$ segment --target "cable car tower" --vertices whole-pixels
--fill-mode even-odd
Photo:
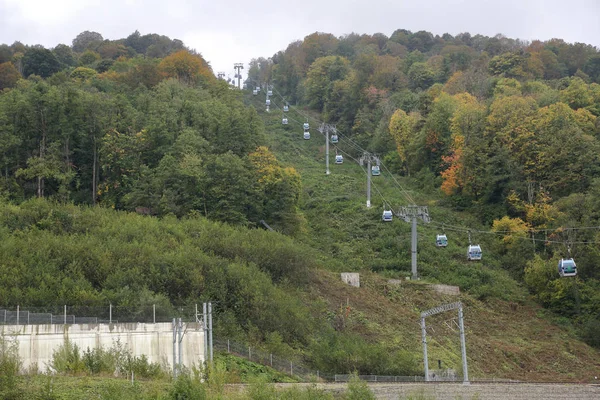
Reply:
[[[418,279],[417,268],[417,219],[421,219],[424,223],[429,223],[430,219],[427,206],[423,206],[409,205],[411,206],[401,207],[396,215],[408,222],[412,222],[411,239],[411,271],[412,275],[410,279],[414,280]]]
[[[375,155],[365,152],[359,160],[359,164],[363,167],[367,163],[367,200],[366,204],[367,208],[371,208],[371,185],[372,167],[372,163],[379,167],[380,163],[379,157]]]
[[[325,135],[326,147],[326,153],[325,157],[326,165],[326,175],[330,175],[329,162],[329,145],[330,141],[329,138],[329,134],[331,131],[334,135],[335,134],[337,133],[336,126],[330,124],[322,123],[317,130],[321,133]],[[305,129],[307,129],[307,124],[305,124]]]
[[[238,89],[242,88],[241,87],[241,69],[244,69],[244,64],[242,63],[234,63],[234,69],[238,70],[237,71],[235,76],[238,80]]]

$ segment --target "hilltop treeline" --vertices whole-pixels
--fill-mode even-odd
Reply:
[[[597,292],[600,275],[599,233],[600,217],[597,212],[600,164],[600,53],[597,48],[581,43],[570,44],[559,39],[525,42],[500,36],[490,37],[467,34],[435,36],[426,31],[412,32],[400,28],[389,37],[383,34],[366,35],[350,34],[339,37],[326,33],[314,33],[270,57],[253,59],[249,72],[249,88],[261,82],[272,82],[277,93],[291,103],[320,112],[326,121],[337,125],[339,131],[364,148],[381,155],[383,162],[397,173],[416,178],[423,187],[435,187],[444,195],[443,203],[459,210],[469,210],[502,237],[497,248],[503,267],[511,271],[516,279],[524,281],[543,304],[566,315],[582,316],[581,322],[589,326],[588,338],[596,337],[600,322],[597,317],[600,304]],[[560,279],[556,270],[557,258],[573,256],[580,270],[577,280]],[[343,139],[338,146],[356,156],[356,146],[344,147]]]
[[[19,50],[19,45],[4,46],[11,68],[22,69],[27,79],[20,79],[0,94],[1,170],[0,194],[7,200],[20,201],[32,197],[48,197],[85,204],[98,204],[155,215],[199,213],[213,219],[239,224],[254,225],[263,219],[285,232],[295,232],[301,225],[297,207],[301,179],[293,168],[284,168],[264,145],[264,128],[254,109],[243,104],[239,94],[232,91],[225,82],[215,78],[207,62],[199,55],[184,49],[181,42],[156,35],[140,36],[137,32],[122,41],[103,41],[98,33],[84,32],[74,40],[72,48],[58,46],[50,51],[37,46]],[[63,49],[76,61],[56,64],[54,60]],[[55,64],[57,69],[39,70]],[[108,49],[121,49],[111,54]],[[30,58],[36,59],[28,68]]]

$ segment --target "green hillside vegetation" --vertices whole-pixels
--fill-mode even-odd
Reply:
[[[235,339],[309,366],[323,374],[357,372],[361,374],[422,375],[419,317],[422,310],[459,299],[464,303],[471,376],[540,380],[588,380],[599,372],[598,351],[600,332],[597,229],[573,229],[598,226],[598,96],[597,49],[555,41],[527,44],[503,38],[432,36],[425,32],[396,31],[389,40],[384,34],[338,37],[315,33],[271,58],[251,62],[249,87],[266,82],[275,83],[272,112],[264,111],[264,97],[238,91],[214,76],[207,61],[175,39],[136,33],[124,40],[106,41],[96,32],[83,32],[70,46],[60,45],[51,50],[14,44],[0,46],[0,82],[8,82],[0,94],[0,252],[0,306],[52,311],[65,304],[80,315],[104,317],[109,303],[142,319],[154,303],[167,318],[206,300],[215,303],[215,337]],[[408,197],[429,208],[433,223],[419,225],[419,281],[405,281],[410,272],[410,223],[381,223],[383,205],[406,205]],[[458,338],[448,314],[431,319],[430,358],[460,371]],[[346,158],[343,165],[331,165],[332,175],[324,174],[324,140],[314,128],[318,119],[337,124],[341,137],[338,149]],[[372,209],[365,208],[365,172],[354,162],[363,148],[379,154],[386,168],[374,181]],[[559,278],[555,263],[569,248],[579,264],[578,278]],[[485,253],[482,263],[466,262],[467,229]],[[459,298],[433,293],[428,283],[454,284],[462,289]],[[361,289],[340,282],[339,272],[361,272]],[[283,98],[293,104],[288,127],[281,124]],[[435,248],[434,235],[447,229],[449,247]],[[314,138],[303,141],[301,122],[309,116]],[[262,229],[264,220],[277,232]]]

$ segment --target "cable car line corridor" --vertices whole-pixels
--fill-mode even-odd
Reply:
[[[265,94],[250,97],[264,123],[269,146],[281,162],[298,170],[301,175],[303,190],[300,207],[306,219],[306,230],[295,238],[334,258],[325,267],[339,277],[339,272],[360,272],[362,282],[377,282],[376,287],[383,285],[391,301],[410,301],[415,309],[424,309],[455,299],[444,297],[433,300],[428,295],[421,299],[419,294],[407,295],[412,291],[432,283],[458,286],[470,305],[464,310],[469,364],[474,366],[474,375],[484,372],[477,369],[486,357],[498,358],[510,357],[510,346],[519,346],[518,354],[531,353],[542,359],[555,357],[551,338],[561,330],[543,328],[528,318],[516,320],[506,314],[513,310],[528,310],[532,305],[521,271],[511,270],[511,249],[503,242],[507,235],[513,235],[512,248],[530,254],[534,251],[541,253],[547,248],[547,256],[557,249],[565,260],[569,259],[565,246],[567,234],[559,235],[549,228],[537,229],[524,236],[505,229],[493,229],[482,226],[472,214],[462,211],[452,211],[445,207],[441,193],[429,189],[416,178],[395,176],[385,162],[368,166],[359,162],[365,150],[344,132],[337,130],[329,133],[329,175],[325,174],[326,136],[319,129],[321,122],[317,113],[288,104],[278,92],[276,87],[272,87],[270,111],[266,112],[264,105]],[[430,361],[440,359],[460,370],[460,353],[457,349],[458,338],[449,336],[447,325],[442,323],[445,328],[434,325],[430,345]],[[419,281],[406,281],[411,275],[411,225],[397,216],[398,208],[413,204],[428,205],[430,222],[417,221],[417,250]],[[550,276],[568,286],[572,297],[578,297],[578,276],[560,277],[555,257]],[[407,328],[407,343],[412,343],[416,334],[417,340],[412,346],[418,346],[419,329],[417,325]],[[372,203],[370,208],[365,206],[368,174],[371,178]],[[530,332],[531,338],[548,331],[548,336],[537,337],[528,344],[522,343],[523,332]],[[404,282],[402,288],[392,288],[384,283],[388,279]],[[366,309],[373,306],[357,297],[349,296],[350,302],[358,302]],[[342,288],[322,276],[325,281],[321,290],[328,290],[332,287]],[[340,294],[340,303],[346,303],[348,292],[345,288]],[[580,243],[572,237],[571,246],[576,252]],[[536,367],[546,371],[552,367],[548,364]],[[582,227],[573,229],[591,230],[595,227]],[[305,140],[305,131],[310,132],[310,138]],[[499,355],[495,349],[503,349]],[[532,372],[536,369],[532,360]]]

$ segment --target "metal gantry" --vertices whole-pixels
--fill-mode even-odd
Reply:
[[[425,381],[429,381],[429,374],[427,350],[426,327],[425,317],[456,309],[458,309],[459,325],[461,347],[463,378],[463,384],[469,384],[467,359],[466,354],[466,345],[464,327],[464,318],[462,305],[461,301],[453,303],[445,304],[428,310],[421,313],[421,321],[422,339],[424,363]]]

